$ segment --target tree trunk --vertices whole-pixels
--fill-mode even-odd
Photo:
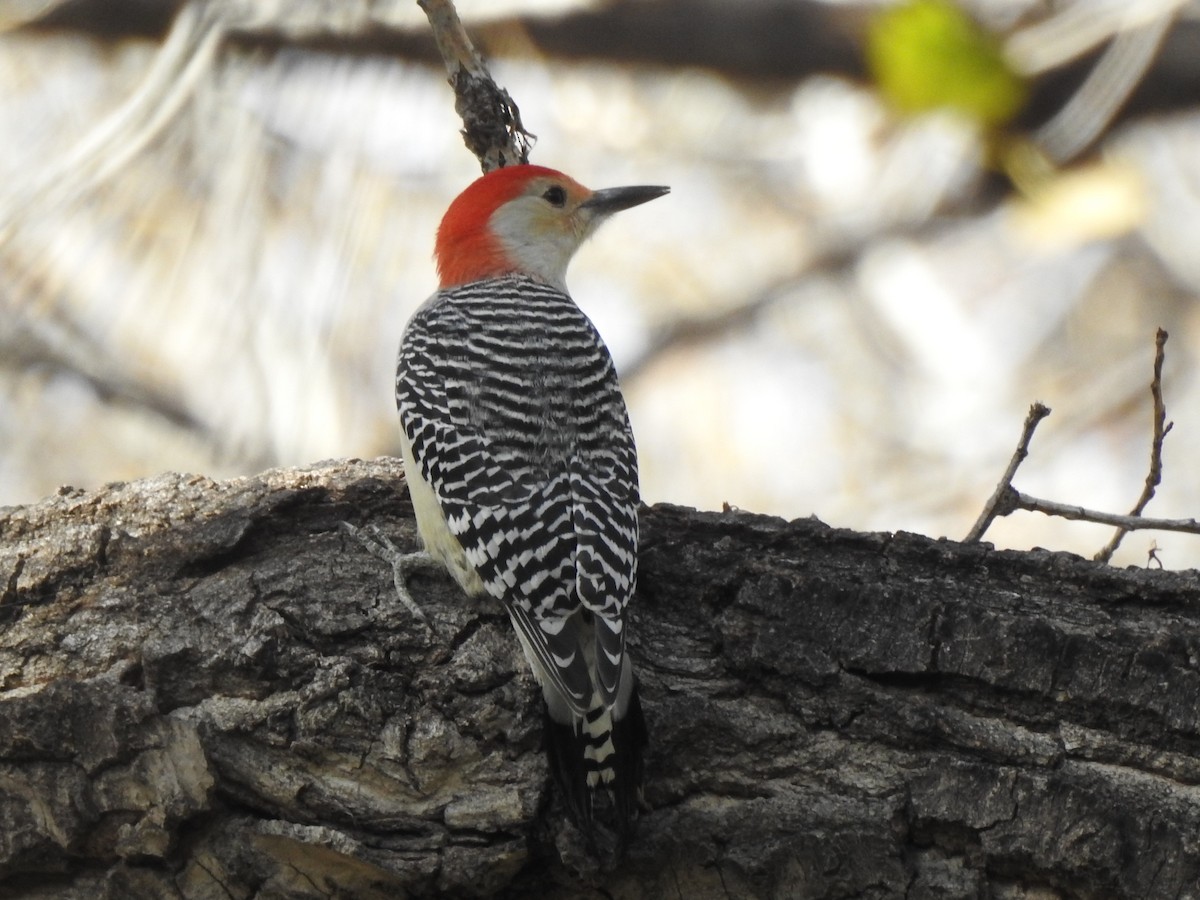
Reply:
[[[66,490],[39,505],[0,511],[0,896],[19,898],[605,897],[1200,897],[1200,577],[1197,573],[1113,569],[1062,554],[1006,552],[909,535],[863,534],[739,513],[712,514],[664,506],[644,510],[641,567],[631,640],[650,732],[646,812],[624,861],[610,869],[587,863],[547,784],[539,697],[502,609],[465,599],[445,574],[419,574],[410,581],[434,628],[418,623],[395,597],[390,571],[338,525],[375,523],[404,549],[416,538],[398,463],[353,461],[273,472],[223,483],[174,474],[88,493]]]

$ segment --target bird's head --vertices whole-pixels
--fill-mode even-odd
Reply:
[[[564,290],[567,264],[580,245],[609,215],[666,194],[670,188],[658,186],[634,186],[591,191],[559,171],[539,166],[521,165],[496,169],[477,179],[451,203],[438,230],[435,255],[442,288],[512,273],[526,274]]]

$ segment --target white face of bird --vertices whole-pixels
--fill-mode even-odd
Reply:
[[[613,213],[651,200],[667,192],[668,188],[655,186],[634,186],[591,191],[568,177],[541,176],[529,180],[520,194],[499,206],[489,219],[489,227],[506,252],[519,269],[565,291],[565,275],[568,264],[580,245]]]

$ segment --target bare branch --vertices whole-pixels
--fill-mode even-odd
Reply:
[[[0,511],[0,897],[176,897],[231,897],[549,897],[648,896],[712,900],[761,895],[754,886],[794,884],[800,871],[806,897],[915,895],[913,886],[949,884],[941,896],[1002,896],[1020,870],[1036,885],[1083,884],[1091,897],[1163,897],[1163,887],[1200,883],[1200,809],[1178,795],[1196,781],[1200,744],[1195,669],[1186,662],[1200,625],[1198,573],[1113,569],[1055,553],[996,553],[913,535],[858,534],[816,522],[659,506],[643,509],[636,661],[653,730],[646,808],[628,857],[616,868],[575,875],[563,858],[565,820],[555,806],[539,741],[542,703],[500,608],[466,601],[448,574],[420,579],[420,605],[442,637],[434,637],[395,598],[391,568],[353,549],[341,522],[370,523],[407,544],[418,538],[399,460],[330,462],[223,482],[172,474]],[[1144,849],[1118,863],[1121,840]],[[1062,840],[1063,809],[1072,810],[1071,840]],[[848,611],[846,578],[858,586]]]
[[[518,107],[506,90],[497,85],[467,34],[451,0],[418,0],[418,4],[426,13],[456,97],[455,109],[463,121],[462,135],[469,150],[478,158],[485,173],[508,165],[529,163],[529,153],[536,136],[526,131],[521,121]]]
[[[1162,477],[1162,448],[1165,436],[1174,425],[1166,421],[1166,413],[1161,384],[1166,342],[1169,333],[1159,327],[1155,339],[1156,350],[1151,387],[1153,403],[1153,431],[1150,466],[1141,495],[1129,516],[1139,516],[1153,497]],[[1129,529],[1120,526],[1107,545],[1093,557],[1099,561],[1108,562]]]
[[[1028,454],[1028,448],[1035,430],[1040,421],[1050,414],[1051,410],[1040,402],[1035,402],[1031,407],[1024,423],[1022,433],[1016,449],[1000,481],[981,514],[965,538],[965,542],[979,541],[993,520],[998,516],[1006,515],[1015,509],[1014,498],[1021,495],[1013,489],[1011,483],[1017,469]]]
[[[1017,490],[1010,484],[1017,468],[1028,454],[1028,447],[1036,426],[1051,411],[1040,403],[1033,404],[1025,421],[1020,441],[1001,480],[977,521],[964,540],[970,542],[979,540],[992,521],[999,516],[1005,516],[1017,510],[1025,510],[1071,519],[1115,526],[1118,530],[1107,546],[1094,556],[1097,561],[1108,562],[1126,532],[1134,530],[1161,530],[1200,534],[1200,521],[1193,519],[1164,519],[1144,517],[1140,514],[1153,496],[1162,476],[1162,447],[1165,436],[1174,425],[1167,421],[1161,386],[1167,332],[1160,328],[1156,335],[1156,352],[1151,390],[1154,404],[1154,422],[1150,470],[1146,478],[1142,494],[1129,515],[1108,513],[1033,497]],[[1151,550],[1151,560],[1158,561]]]
[[[1136,530],[1154,530],[1173,531],[1200,534],[1200,519],[1161,519],[1132,515],[1112,514],[1067,504],[1044,500],[1014,491],[1014,508],[1043,513],[1073,520],[1086,521],[1116,526],[1127,531]]]

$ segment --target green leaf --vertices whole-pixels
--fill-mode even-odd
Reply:
[[[1005,60],[999,39],[979,26],[964,10],[948,0],[911,0],[885,10],[874,18],[868,31],[867,62],[884,96],[903,113],[916,113],[945,108],[955,110],[987,126],[1002,125],[1014,116],[1025,100],[1026,86]]]

